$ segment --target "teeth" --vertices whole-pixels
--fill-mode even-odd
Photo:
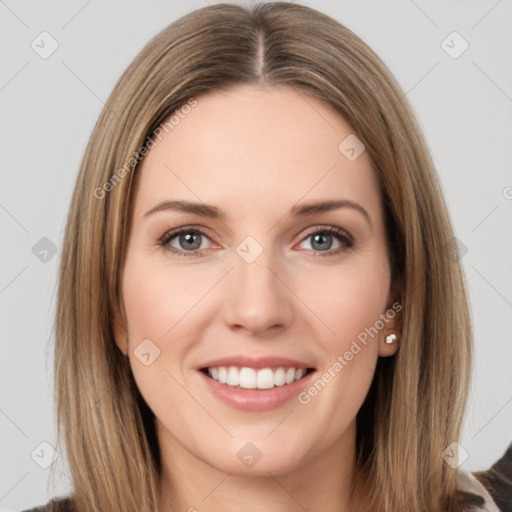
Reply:
[[[279,367],[275,370],[268,368],[264,368],[257,370],[252,368],[246,367],[239,368],[234,366],[228,367],[216,367],[207,369],[208,375],[213,379],[219,382],[230,386],[248,389],[269,389],[274,387],[292,383],[303,378],[307,371],[305,368],[296,369],[292,367],[288,368]]]

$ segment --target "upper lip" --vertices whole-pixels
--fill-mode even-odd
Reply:
[[[315,368],[311,365],[300,361],[285,357],[268,356],[256,357],[252,357],[245,355],[235,355],[208,361],[198,367],[200,369],[225,366],[224,367],[231,366],[257,368],[282,367],[292,367],[296,369],[303,368]]]

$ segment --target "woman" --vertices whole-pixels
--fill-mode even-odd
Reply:
[[[248,9],[223,3],[197,10],[167,27],[145,46],[117,83],[90,138],[75,187],[62,253],[57,310],[55,380],[59,440],[65,441],[74,485],[71,499],[51,502],[47,509],[84,511],[269,510],[325,510],[426,511],[499,510],[486,490],[472,475],[458,470],[457,450],[470,376],[472,339],[461,267],[452,253],[453,232],[429,152],[404,95],[383,63],[357,36],[326,15],[297,4],[273,3]]]

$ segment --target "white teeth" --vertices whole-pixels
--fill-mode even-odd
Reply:
[[[278,368],[274,373],[274,382],[275,386],[281,386],[285,384],[286,383],[285,378],[285,372],[284,368]]]
[[[259,389],[269,389],[274,387],[274,375],[271,369],[267,368],[266,369],[262,369],[258,371],[256,379],[256,387]]]
[[[227,372],[227,376],[226,383],[231,386],[236,386],[240,384],[240,375],[236,368],[234,367],[230,367]]]
[[[296,369],[291,367],[287,368],[280,367],[274,371],[270,368],[264,368],[257,370],[252,368],[246,367],[239,368],[234,366],[228,367],[213,367],[207,369],[208,375],[215,380],[219,382],[230,386],[248,389],[269,389],[274,387],[292,383],[303,378],[307,371],[305,368]]]

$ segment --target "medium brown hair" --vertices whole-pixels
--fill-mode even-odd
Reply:
[[[139,393],[128,362],[114,343],[112,323],[117,306],[121,308],[120,279],[129,235],[135,177],[142,153],[155,129],[183,104],[204,92],[244,84],[293,87],[298,93],[325,101],[347,121],[370,155],[377,178],[385,213],[392,279],[403,307],[400,349],[396,356],[379,359],[371,388],[357,418],[357,477],[353,484],[367,499],[367,509],[389,512],[405,511],[462,510],[472,498],[457,492],[457,473],[440,456],[447,446],[459,439],[470,375],[472,336],[462,272],[452,249],[454,235],[431,158],[422,134],[400,87],[377,55],[356,35],[333,19],[311,8],[287,2],[258,4],[250,8],[227,4],[212,5],[192,12],[163,29],[140,52],[119,79],[105,105],[86,148],[72,198],[61,257],[55,328],[55,381],[58,439],[65,441],[73,482],[73,502],[78,512],[142,512],[158,510],[159,453],[152,414]]]

